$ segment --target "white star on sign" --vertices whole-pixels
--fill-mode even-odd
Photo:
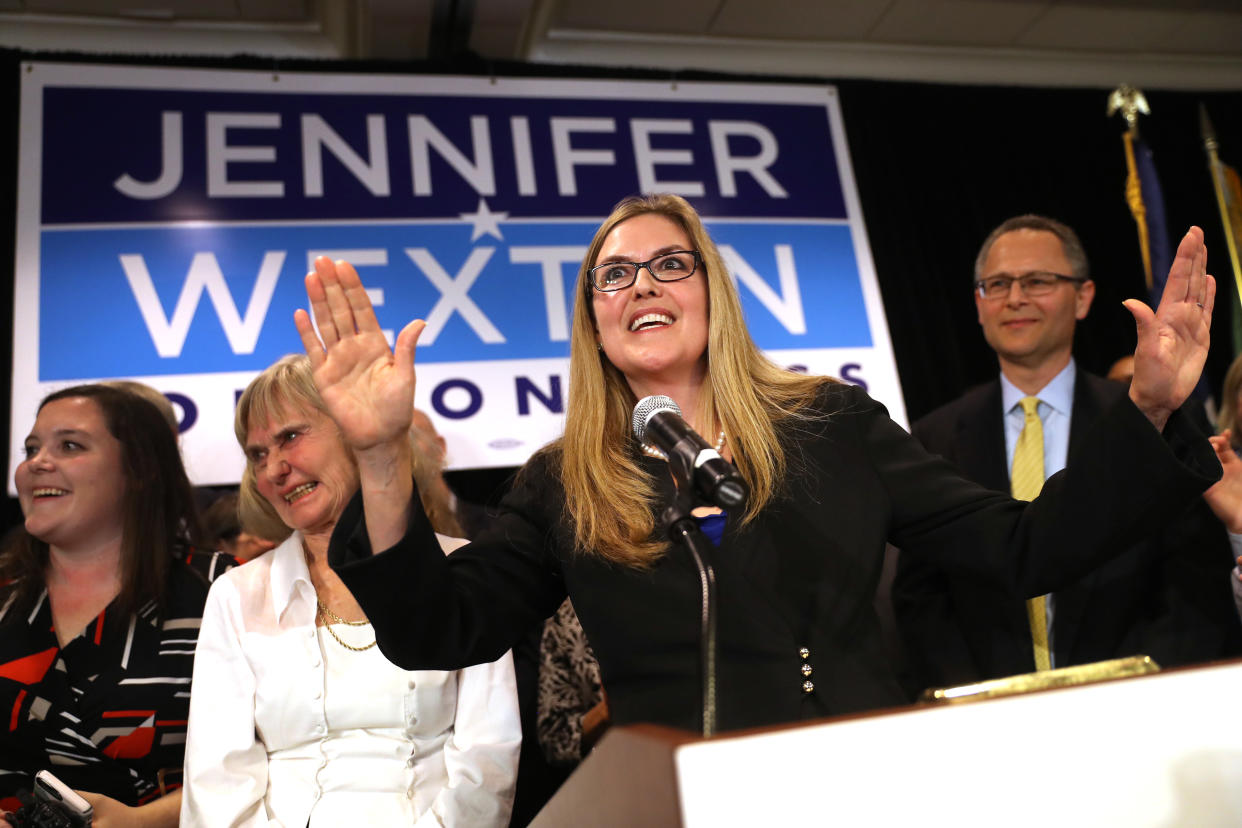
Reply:
[[[480,199],[476,212],[458,214],[462,220],[472,223],[473,227],[471,242],[475,241],[485,234],[494,236],[496,239],[503,240],[503,236],[500,229],[500,222],[508,218],[508,212],[494,212],[490,211],[484,199]]]

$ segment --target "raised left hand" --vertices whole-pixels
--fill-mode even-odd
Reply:
[[[331,417],[335,420],[347,445],[358,453],[385,443],[405,440],[412,418],[415,381],[414,359],[417,340],[426,324],[420,320],[409,323],[398,335],[395,350],[388,345],[356,270],[346,262],[320,257],[314,262],[315,270],[306,276],[306,289],[319,333],[317,337],[306,310],[295,311],[295,323],[311,362],[315,383]]]
[[[1130,388],[1130,397],[1157,429],[1162,429],[1171,413],[1185,401],[1197,384],[1208,353],[1210,325],[1216,289],[1215,280],[1206,273],[1207,252],[1200,227],[1191,227],[1180,243],[1157,309],[1153,312],[1147,305],[1134,298],[1123,303],[1136,320],[1138,344],[1135,353],[1135,372]]]

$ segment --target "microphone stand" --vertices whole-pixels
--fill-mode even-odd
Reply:
[[[692,478],[693,471],[686,458],[677,452],[670,452],[668,461],[677,482],[677,493],[672,503],[664,510],[662,518],[670,539],[687,547],[699,571],[701,590],[701,635],[700,639],[702,690],[702,736],[712,737],[716,729],[716,667],[717,645],[716,579],[710,560],[711,544],[702,532],[691,512],[697,505]]]

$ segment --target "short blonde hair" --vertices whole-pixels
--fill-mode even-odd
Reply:
[[[266,422],[296,412],[316,411],[329,416],[314,381],[308,356],[295,354],[283,357],[259,374],[246,388],[237,403],[234,420],[234,431],[239,444],[244,450],[251,427],[256,423]],[[253,465],[248,456],[239,489],[238,511],[242,524],[261,537],[279,543],[293,532],[280,518],[274,507],[258,491]]]
[[[315,384],[309,358],[303,354],[283,357],[256,377],[247,387],[238,402],[235,413],[234,428],[238,443],[245,449],[250,429],[256,422],[266,422],[296,412],[317,411],[332,420]],[[444,486],[435,485],[440,474],[438,465],[420,450],[412,434],[409,438],[413,471],[422,503],[434,530],[442,534],[459,537],[463,534],[454,514]],[[280,518],[274,507],[259,493],[253,465],[248,457],[239,489],[238,512],[243,527],[260,537],[280,543],[293,531]]]

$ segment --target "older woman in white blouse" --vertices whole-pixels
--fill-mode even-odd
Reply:
[[[375,634],[355,601],[326,563],[327,542],[349,499],[361,485],[364,496],[385,471],[369,466],[364,452],[349,451],[318,395],[306,357],[285,357],[254,380],[239,400],[234,427],[247,456],[240,503],[247,524],[278,522],[294,531],[278,548],[222,577],[211,590],[200,633],[191,700],[182,826],[495,825],[506,825],[511,809],[521,735],[511,657],[457,671],[404,671],[389,663],[375,646]],[[457,543],[441,536],[439,540],[446,553]]]

